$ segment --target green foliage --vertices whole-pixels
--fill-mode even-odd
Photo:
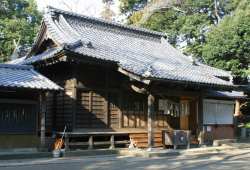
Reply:
[[[37,10],[34,0],[2,0],[0,6],[0,62],[4,62],[9,60],[12,53],[15,48],[14,41],[19,42],[19,46],[26,45],[30,45],[32,44],[37,31],[40,24],[41,18],[41,16]]]
[[[250,122],[246,123],[244,127],[249,129],[250,127]]]
[[[250,9],[249,0],[217,0],[217,8],[215,5],[215,0],[185,0],[178,3],[173,3],[168,7],[153,13],[147,21],[140,26],[142,26],[157,31],[165,32],[168,36],[169,42],[175,46],[180,48],[184,48],[184,52],[197,58],[204,60],[209,64],[216,67],[231,71],[235,75],[245,77],[249,70],[247,71],[249,63],[250,53]],[[142,16],[142,10],[139,16],[134,17],[135,14],[129,18],[130,23],[137,24]]]
[[[239,6],[234,13],[234,15],[225,17],[223,21],[216,27],[213,27],[207,36],[206,42],[202,48],[202,52],[201,54],[210,65],[220,68],[232,71],[233,75],[246,77],[248,72],[248,67],[250,64],[250,3],[246,1],[242,1]]]
[[[120,9],[122,13],[126,13],[139,10],[140,9],[147,3],[147,0],[120,0]]]

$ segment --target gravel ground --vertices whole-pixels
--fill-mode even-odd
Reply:
[[[54,170],[99,170],[103,169],[112,170],[154,170],[167,169],[171,170],[176,169],[199,170],[216,169],[226,169],[230,170],[237,169],[237,170],[244,169],[249,169],[250,165],[250,149],[232,149],[234,150],[229,150],[217,152],[211,152],[200,154],[195,154],[191,153],[185,154],[178,156],[173,156],[154,158],[148,158],[132,157],[111,155],[107,156],[77,157],[54,159],[42,159],[22,160],[0,161],[0,170]]]

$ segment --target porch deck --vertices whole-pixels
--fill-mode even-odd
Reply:
[[[72,146],[88,146],[88,149],[93,149],[94,146],[106,145],[110,145],[110,148],[115,148],[116,143],[117,144],[121,145],[122,144],[127,146],[132,142],[133,142],[135,146],[140,148],[144,148],[148,146],[148,133],[147,128],[129,128],[113,129],[109,128],[105,129],[101,129],[97,128],[99,129],[78,129],[71,132],[66,132],[65,135],[65,145],[66,149],[69,149],[71,145]],[[162,130],[166,130],[164,129],[160,129],[158,128],[154,130],[154,143],[155,143],[154,147],[162,147]],[[78,138],[82,138],[80,137],[85,138],[85,142],[74,141],[74,139]],[[61,136],[64,132],[57,132],[57,135]],[[98,137],[102,139],[97,140],[94,138],[99,138]],[[87,137],[87,142],[86,140]],[[109,140],[106,139],[108,138]]]

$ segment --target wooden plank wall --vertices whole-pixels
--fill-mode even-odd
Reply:
[[[78,88],[77,89],[77,119],[79,119],[76,126],[78,128],[116,128],[120,127],[120,94],[122,82],[122,76],[116,71],[106,67],[101,66],[97,67],[91,65],[87,65],[83,67],[79,67],[77,71]]]
[[[108,121],[110,125],[111,128],[118,128],[122,125],[120,124],[121,118],[120,120],[121,108],[120,110],[121,103],[119,103],[119,98],[121,98],[121,93],[117,92],[109,92],[108,95],[108,112],[109,110],[108,115],[109,113],[108,117],[109,117]]]
[[[106,112],[105,107],[105,99],[100,93],[92,91],[82,90],[78,90],[77,106],[76,117],[76,128],[101,128],[106,126],[105,121],[105,116]]]
[[[53,114],[56,114],[55,118],[56,130],[63,130],[64,126],[67,125],[69,129],[76,128],[76,129],[87,128],[147,128],[147,96],[134,92],[130,87],[130,79],[115,70],[108,67],[84,64],[76,66],[74,65],[77,69],[73,68],[73,66],[63,64],[60,66],[54,66],[49,69],[46,69],[45,75],[66,89],[63,93],[57,94],[56,101],[56,110],[53,112],[53,100],[51,97],[48,101],[47,109],[49,114],[47,114],[47,124],[48,128],[53,128]],[[165,115],[161,112],[157,110],[158,104],[156,95],[156,114],[154,118],[155,127],[162,128],[166,128],[170,127],[175,128],[179,128],[180,124],[180,117],[174,117],[170,115]],[[76,96],[74,96],[74,91],[76,91]]]
[[[54,130],[59,131],[63,131],[65,125],[67,126],[68,130],[72,130],[73,124],[73,105],[74,101],[73,96],[74,83],[73,68],[71,65],[64,63],[59,63],[61,64],[57,64],[49,66],[45,67],[47,68],[42,68],[38,71],[40,72],[59,85],[64,88],[64,91],[54,94],[52,92],[47,95],[46,100],[46,130],[47,132],[51,132]]]
[[[129,94],[124,95],[122,102],[122,127],[125,128],[145,128],[147,124],[146,125],[147,119],[147,109],[146,96],[138,95],[140,94],[130,93],[131,94],[127,93]]]
[[[53,128],[53,124],[54,108],[55,107],[54,104],[54,94],[51,92],[47,94],[46,97],[46,116],[45,123],[46,121],[45,126],[46,132],[48,133],[52,132]]]

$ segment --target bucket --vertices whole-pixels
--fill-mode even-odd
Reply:
[[[61,157],[61,150],[57,149],[58,150],[53,150],[52,152],[53,158],[57,158]]]

